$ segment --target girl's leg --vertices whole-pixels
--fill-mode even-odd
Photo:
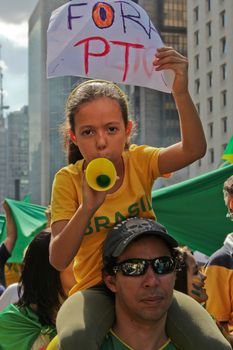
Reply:
[[[201,350],[205,349],[218,350],[230,350],[231,348],[230,344],[224,337],[217,327],[215,322],[205,309],[192,298],[182,293],[175,291],[172,304],[168,311],[167,328],[167,332],[169,336],[178,347],[182,350]]]
[[[104,286],[96,287],[80,292],[75,293],[66,300],[59,311],[57,317],[57,329],[60,342],[60,350],[71,350],[75,349],[86,350],[95,350],[99,349],[106,334],[111,327],[114,321],[114,299]]]

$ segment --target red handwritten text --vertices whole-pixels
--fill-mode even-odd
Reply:
[[[84,44],[84,61],[85,71],[86,75],[88,75],[89,69],[89,58],[90,56],[97,57],[101,57],[105,56],[109,54],[111,50],[111,44],[119,46],[124,47],[124,71],[122,81],[126,81],[129,68],[129,63],[130,49],[144,49],[144,45],[139,44],[135,43],[131,43],[119,41],[109,41],[109,42],[104,38],[96,36],[92,37],[90,37],[80,41],[74,44],[75,47],[79,46],[83,44]],[[101,52],[91,52],[90,49],[90,42],[94,42],[92,41],[98,41],[102,43],[103,43],[103,51]]]

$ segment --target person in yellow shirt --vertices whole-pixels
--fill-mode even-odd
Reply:
[[[208,297],[206,304],[206,309],[219,323],[224,329],[233,348],[233,233],[229,233],[224,240],[223,246],[211,255],[205,269],[206,277],[207,275],[205,286]],[[226,204],[228,211],[227,217],[233,220],[233,175],[224,182],[223,191],[225,204]]]
[[[50,248],[50,262],[57,270],[63,270],[74,260],[74,271],[76,282],[70,293],[69,302],[65,302],[58,315],[57,326],[61,344],[61,348],[70,349],[75,342],[84,350],[96,349],[106,333],[114,317],[114,312],[110,313],[110,318],[100,326],[98,320],[96,326],[99,330],[96,338],[88,333],[89,328],[88,321],[95,319],[95,306],[100,306],[105,311],[110,302],[101,289],[103,284],[101,271],[103,266],[101,253],[102,245],[109,229],[116,223],[133,216],[156,218],[152,207],[151,192],[154,181],[159,177],[185,167],[203,156],[206,150],[206,142],[200,119],[188,91],[188,62],[186,58],[170,47],[162,47],[156,53],[153,64],[155,70],[173,69],[175,76],[172,91],[180,117],[181,141],[166,148],[158,148],[145,145],[129,145],[130,137],[132,130],[132,122],[129,118],[127,98],[121,89],[112,82],[100,80],[89,80],[77,86],[69,95],[66,106],[66,119],[63,130],[68,153],[69,165],[61,169],[55,176],[52,192],[51,205],[52,222],[51,220],[52,237]],[[118,178],[113,187],[106,191],[95,191],[87,183],[85,175],[87,167],[92,160],[100,157],[106,158],[114,164]],[[76,310],[76,316],[71,319],[70,314],[71,310]],[[178,306],[173,319],[181,311]],[[192,350],[188,343],[183,349]],[[193,339],[201,339],[201,335]],[[99,335],[100,342],[96,341]],[[191,321],[194,316],[190,315]],[[73,330],[71,335],[71,326]]]

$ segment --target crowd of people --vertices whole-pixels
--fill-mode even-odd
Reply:
[[[35,236],[25,253],[21,278],[14,288],[14,297],[6,299],[7,288],[0,299],[3,306],[0,315],[0,349],[5,350],[45,349],[56,334],[57,348],[64,350],[78,349],[99,350],[170,350],[174,349],[189,350],[199,349],[224,350],[231,349],[233,324],[232,265],[233,235],[228,235],[221,250],[210,257],[204,273],[199,269],[190,250],[186,247],[181,247],[164,226],[157,222],[152,206],[151,192],[154,181],[159,177],[183,168],[204,156],[206,149],[206,142],[201,122],[188,90],[188,63],[186,58],[170,47],[163,47],[157,51],[153,64],[157,71],[172,69],[175,75],[172,92],[180,118],[181,141],[166,148],[158,148],[145,145],[130,145],[130,138],[133,127],[129,115],[127,98],[122,90],[114,83],[102,80],[88,80],[77,86],[70,94],[67,100],[63,128],[68,164],[57,173],[53,184],[51,202],[51,222],[48,229]],[[101,156],[112,161],[117,173],[117,180],[111,189],[97,192],[86,183],[85,171],[90,161]],[[7,225],[7,237],[0,249],[0,258],[2,271],[17,239],[17,229],[8,207],[4,205]],[[224,183],[224,196],[230,218],[233,214],[233,176]],[[5,284],[2,272],[1,283],[4,289]]]

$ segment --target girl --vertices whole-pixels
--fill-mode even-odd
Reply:
[[[188,295],[194,299],[199,303],[204,304],[208,297],[205,290],[204,286],[206,278],[206,275],[202,272],[197,263],[191,251],[188,247],[184,246],[185,247],[179,247],[180,256],[181,264],[181,269],[177,272],[176,276],[175,289]]]
[[[71,291],[72,296],[66,302],[59,313],[57,321],[57,326],[62,349],[74,349],[78,345],[80,349],[98,349],[105,334],[111,326],[114,317],[113,303],[103,292],[101,275],[102,265],[101,254],[102,244],[109,229],[117,222],[131,216],[138,216],[155,218],[151,203],[151,191],[154,180],[163,174],[175,171],[190,164],[204,155],[206,150],[206,143],[201,123],[188,91],[188,80],[187,76],[188,66],[187,59],[171,48],[165,47],[157,50],[153,64],[156,70],[171,69],[176,73],[172,92],[179,112],[181,132],[181,141],[169,147],[162,149],[145,146],[128,145],[133,123],[128,118],[128,107],[125,95],[116,85],[110,82],[98,80],[87,81],[76,87],[69,96],[66,107],[65,140],[68,147],[68,153],[69,165],[58,172],[55,177],[52,194],[52,238],[50,248],[50,260],[52,265],[61,271],[74,259],[74,271],[77,283]],[[105,192],[97,192],[88,186],[85,177],[85,170],[89,162],[97,157],[104,157],[110,159],[114,164],[118,175],[118,179],[113,187]],[[190,343],[191,334],[187,334],[188,344],[184,349],[191,350]],[[182,312],[175,307],[174,313]],[[194,334],[195,339],[200,335]]]
[[[14,304],[9,304],[0,314],[0,349],[32,350],[45,349],[49,342],[56,334],[55,322],[57,313],[66,296],[59,273],[49,262],[49,245],[51,236],[50,232],[42,231],[32,241],[27,248],[23,263],[23,268],[21,277],[19,283],[18,290],[19,300]]]

